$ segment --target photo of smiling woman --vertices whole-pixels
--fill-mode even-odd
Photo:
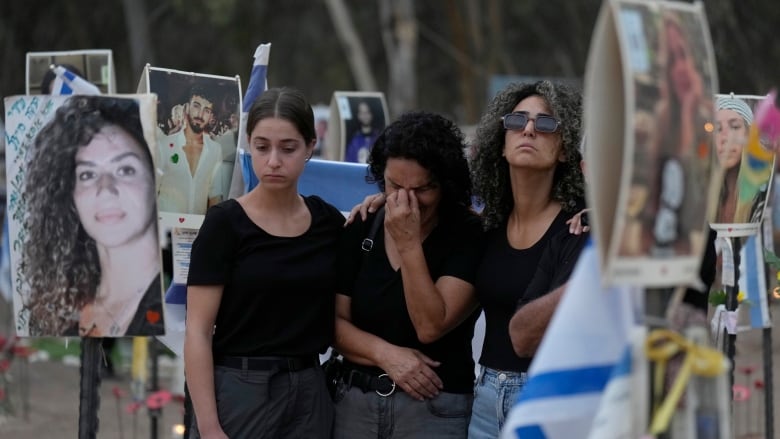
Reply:
[[[160,335],[164,333],[160,276],[160,256],[156,217],[154,168],[150,151],[144,138],[138,101],[133,99],[96,96],[74,96],[65,101],[39,133],[29,151],[23,193],[26,203],[26,215],[23,226],[27,236],[22,249],[21,274],[29,286],[29,294],[23,308],[29,319],[29,335],[107,337]]]

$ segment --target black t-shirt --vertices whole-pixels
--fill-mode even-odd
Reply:
[[[367,235],[375,216],[370,216],[365,223],[358,219],[345,230],[339,255],[341,288],[340,292],[351,297],[351,310],[352,324],[395,345],[417,349],[442,364],[434,369],[444,383],[444,392],[457,393],[469,393],[473,391],[474,367],[471,346],[474,324],[478,315],[476,311],[456,327],[433,343],[424,344],[419,341],[407,309],[402,282],[402,273],[393,269],[386,255],[383,225],[379,227],[376,233],[372,250],[366,253],[361,248],[361,243]],[[431,277],[434,282],[442,276],[453,276],[473,284],[475,280],[476,268],[482,252],[482,233],[480,220],[475,214],[463,212],[447,215],[423,242],[423,250]],[[378,368],[348,363],[353,367],[375,374],[384,373]]]
[[[215,356],[294,356],[313,355],[325,351],[333,339],[335,291],[337,286],[336,261],[338,241],[343,229],[344,217],[339,211],[316,196],[303,197],[311,215],[310,228],[298,237],[279,237],[270,235],[251,220],[237,201],[228,200],[209,209],[192,248],[188,280],[188,285],[225,285],[216,319],[212,349]]]
[[[498,370],[526,372],[530,364],[531,358],[519,358],[513,349],[508,329],[510,320],[516,310],[518,301],[528,289],[549,240],[559,232],[567,229],[566,220],[572,215],[561,210],[543,236],[533,245],[525,249],[515,249],[508,243],[506,223],[486,233],[486,248],[477,273],[476,284],[476,292],[485,313],[485,335],[479,364]]]
[[[527,289],[517,303],[517,309],[530,302],[545,295],[566,283],[571,275],[581,252],[589,238],[589,232],[576,235],[570,233],[568,228],[564,228],[552,237],[548,242],[540,260],[536,271]]]
[[[165,332],[163,314],[161,280],[159,273],[153,280],[147,289],[130,324],[125,334],[127,336],[142,336],[163,335]]]
[[[687,303],[702,311],[707,312],[708,306],[708,294],[715,279],[716,275],[717,255],[715,247],[715,242],[717,235],[716,230],[710,229],[705,250],[700,267],[699,276],[705,287],[703,292],[691,287],[686,288],[683,300],[683,302]]]

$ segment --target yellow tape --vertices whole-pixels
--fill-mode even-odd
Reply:
[[[133,380],[145,384],[147,379],[148,342],[148,337],[133,337],[133,354],[131,370],[131,375]]]
[[[664,329],[658,329],[652,331],[648,336],[645,347],[648,360],[656,362],[653,388],[655,405],[653,418],[650,427],[650,434],[659,434],[665,432],[668,428],[676,407],[687,385],[691,375],[710,377],[718,376],[726,370],[726,363],[721,352],[711,348],[697,345],[676,332]],[[685,354],[685,358],[669,393],[660,405],[658,404],[663,392],[664,376],[667,364],[670,359],[680,353]]]

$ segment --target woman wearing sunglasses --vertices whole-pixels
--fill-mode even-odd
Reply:
[[[495,97],[484,114],[477,129],[477,142],[472,164],[474,190],[484,204],[482,215],[486,232],[486,249],[477,271],[476,293],[485,313],[486,326],[468,438],[497,438],[505,418],[526,380],[526,373],[531,361],[531,357],[521,358],[514,352],[508,329],[510,320],[536,271],[538,261],[551,238],[559,232],[568,233],[567,219],[583,208],[584,180],[580,164],[582,158],[578,148],[581,140],[581,95],[567,86],[542,81],[532,84],[511,84]]]
[[[485,310],[486,327],[468,434],[468,438],[496,438],[526,379],[526,372],[531,362],[531,357],[520,357],[515,353],[509,333],[509,323],[519,303],[524,303],[540,295],[526,290],[537,271],[538,263],[553,237],[560,233],[569,233],[567,220],[584,208],[584,179],[581,167],[581,94],[566,86],[543,81],[532,84],[511,84],[495,97],[480,121],[471,169],[475,193],[484,204],[482,219],[487,232],[485,253],[478,265],[474,292]],[[348,222],[359,214],[365,222],[366,215],[385,203],[385,198],[371,196],[353,209]],[[539,317],[523,323],[528,328],[543,328],[557,301],[545,301],[546,309],[540,310]],[[551,284],[546,288],[537,284],[535,290],[549,292],[556,286]],[[566,282],[565,274],[554,273],[559,282]]]

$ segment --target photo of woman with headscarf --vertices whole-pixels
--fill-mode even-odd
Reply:
[[[720,195],[716,219],[716,223],[734,223],[734,216],[737,207],[738,191],[737,183],[744,148],[747,144],[750,125],[753,120],[753,112],[744,100],[732,96],[719,96],[716,101],[716,114],[715,133],[718,162],[724,173],[724,180]]]

